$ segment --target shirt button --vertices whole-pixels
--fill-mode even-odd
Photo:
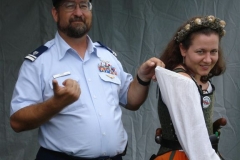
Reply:
[[[106,134],[104,131],[103,135],[105,136]]]
[[[89,82],[91,82],[91,79],[88,79]]]
[[[101,112],[100,114],[99,112],[99,116],[102,116]]]
[[[94,95],[93,98],[96,99],[98,98]]]

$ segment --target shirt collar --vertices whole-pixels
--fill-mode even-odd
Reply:
[[[55,39],[57,50],[59,54],[58,53],[59,57],[59,61],[60,60],[66,55],[67,51],[71,49],[71,48],[59,34],[58,31],[55,36]],[[88,46],[86,52],[86,54],[89,54],[94,53],[94,48],[95,48],[91,39],[87,34]]]

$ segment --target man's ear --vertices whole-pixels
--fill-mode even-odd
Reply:
[[[179,46],[182,57],[185,57],[186,55],[187,50],[186,50],[182,44],[181,42],[179,45]]]
[[[56,8],[54,6],[52,9],[52,15],[55,22],[59,21],[58,20],[58,12]]]

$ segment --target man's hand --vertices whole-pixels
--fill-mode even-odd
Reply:
[[[81,92],[79,84],[74,80],[70,79],[65,80],[63,83],[63,85],[64,87],[59,86],[57,80],[54,79],[52,82],[53,86],[54,98],[55,99],[59,102],[60,106],[64,106],[64,107],[76,101],[79,97]]]
[[[151,80],[151,79],[155,81],[156,81],[155,72],[155,70],[156,66],[165,67],[165,64],[159,59],[154,57],[152,58],[151,58],[142,64],[139,69],[137,74],[138,74],[139,77],[142,81],[147,82]]]
[[[136,110],[141,106],[146,99],[148,94],[149,86],[151,79],[156,80],[155,74],[155,70],[156,66],[160,66],[163,67],[165,66],[163,62],[159,59],[154,57],[148,60],[141,65],[138,70],[137,75],[134,79],[130,84],[127,97],[127,103],[125,107],[127,109],[135,111]]]
[[[41,103],[38,103],[27,106],[21,109],[16,112],[11,116],[10,121],[11,126],[15,132],[19,132],[27,130],[34,129],[40,126],[62,110],[64,108],[70,104],[74,102],[79,98],[81,91],[79,85],[76,81],[71,79],[68,79],[63,82],[63,87],[59,86],[57,81],[56,80],[52,80],[54,96],[49,99]]]

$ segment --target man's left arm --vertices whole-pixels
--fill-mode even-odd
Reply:
[[[127,97],[127,103],[126,108],[130,110],[138,110],[141,105],[143,104],[147,97],[151,80],[152,80],[156,81],[155,72],[155,70],[156,66],[165,67],[165,65],[160,59],[153,57],[148,60],[141,65],[137,72],[137,74],[134,79],[130,84]]]

